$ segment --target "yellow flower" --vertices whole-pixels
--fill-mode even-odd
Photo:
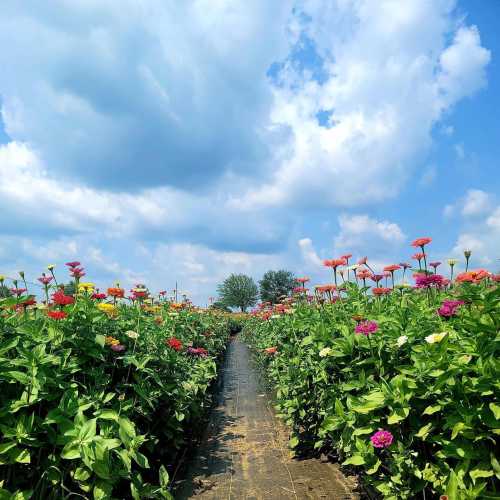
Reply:
[[[0,275],[0,283],[3,283],[6,278],[4,275]]]
[[[83,292],[88,292],[90,293],[94,291],[95,286],[93,283],[87,282],[85,283],[79,283],[78,287],[78,291]]]
[[[458,259],[448,259],[447,261],[448,265],[452,267],[458,263]]]
[[[119,340],[118,340],[111,336],[106,336],[105,339],[105,344],[108,345],[117,345],[120,343]]]
[[[443,333],[438,333],[432,334],[426,337],[425,338],[426,342],[430,344],[437,343],[441,342],[448,334],[448,332],[441,332]]]
[[[98,309],[105,313],[109,315],[113,315],[117,313],[117,309],[114,305],[107,303],[99,303],[97,306]]]
[[[53,264],[51,264],[47,266],[47,269],[50,271],[52,271],[56,266]]]

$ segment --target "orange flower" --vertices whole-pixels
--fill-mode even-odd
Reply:
[[[305,283],[311,280],[309,279],[311,278],[305,277],[299,277],[301,278],[296,278],[296,282],[304,284]]]
[[[123,298],[125,293],[124,289],[117,287],[112,287],[107,289],[107,294],[110,296],[117,298]]]
[[[412,257],[412,259],[418,260],[419,261],[421,260],[426,256],[425,253],[415,253]]]
[[[432,238],[428,237],[424,237],[416,239],[411,243],[411,246],[416,247],[422,247],[428,244],[432,241]]]
[[[385,295],[390,293],[391,291],[391,289],[390,288],[380,287],[376,287],[372,289],[373,294],[377,296]]]
[[[323,265],[326,267],[331,267],[335,269],[339,266],[346,265],[347,263],[346,259],[342,258],[338,259],[327,259],[323,261]]]
[[[487,278],[491,277],[491,273],[485,270],[482,269],[478,270],[470,271],[459,274],[454,281],[461,283],[467,282],[474,283],[478,283],[483,280]]]

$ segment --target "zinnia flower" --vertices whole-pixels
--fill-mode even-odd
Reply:
[[[408,341],[408,337],[406,335],[402,335],[397,339],[397,343],[398,347],[402,347]]]
[[[53,280],[53,277],[51,276],[46,276],[43,272],[42,277],[39,277],[38,280],[39,282],[46,286],[47,285]]]
[[[441,332],[443,333],[438,333],[432,334],[426,337],[425,338],[426,342],[430,344],[438,343],[440,342],[446,337],[447,333],[448,332]]]
[[[181,351],[183,347],[183,342],[178,339],[174,337],[169,339],[166,342],[169,347],[176,351]]]
[[[371,321],[367,320],[368,321],[359,322],[355,328],[355,333],[358,334],[362,334],[366,336],[376,332],[378,329],[378,325],[375,321]]]
[[[460,306],[464,304],[464,302],[459,300],[444,300],[441,307],[437,310],[438,314],[442,317],[448,318],[455,315],[457,310]]]
[[[135,340],[136,339],[140,336],[139,335],[137,332],[133,331],[126,331],[125,334],[127,336],[130,338]]]
[[[459,274],[456,278],[455,281],[459,283],[469,282],[472,283],[476,283],[476,284],[485,279],[491,277],[491,273],[483,269],[478,270],[470,271]]]
[[[419,238],[414,240],[411,244],[411,246],[416,247],[422,247],[430,243],[433,240],[429,237],[422,237],[424,238]]]
[[[429,266],[434,268],[435,269],[442,264],[440,263],[442,262],[433,262],[429,263]]]
[[[391,432],[384,430],[380,430],[375,433],[370,438],[372,445],[376,448],[388,448],[392,444],[393,440],[393,436]]]
[[[393,272],[402,268],[400,267],[402,266],[395,264],[391,265],[389,265],[384,267],[383,270],[386,272]]]
[[[371,274],[370,277],[376,284],[384,278],[384,276],[380,274]]]
[[[441,275],[433,274],[428,275],[422,274],[415,274],[416,288],[426,288],[435,287],[439,288],[448,285],[449,281]]]
[[[399,264],[403,269],[407,269],[411,267],[412,266],[408,263],[404,262]]]
[[[85,276],[85,273],[83,268],[76,267],[72,267],[71,269],[70,267],[70,272],[71,276],[77,279],[81,278],[81,277]]]
[[[52,319],[57,320],[65,319],[67,316],[67,314],[63,311],[48,311],[46,315]]]
[[[121,352],[125,351],[126,347],[124,345],[120,344],[113,344],[112,346],[111,344],[111,349],[115,352]]]
[[[104,293],[94,293],[91,295],[91,299],[98,300],[102,300],[107,298],[107,295]]]
[[[327,259],[323,261],[323,265],[326,267],[331,267],[335,269],[340,266],[346,265],[347,263],[346,259],[341,258],[339,259]]]
[[[382,287],[376,287],[372,289],[372,293],[376,296],[386,295],[392,292],[390,288]]]
[[[125,294],[125,290],[121,288],[117,287],[112,287],[107,289],[107,294],[110,296],[117,298],[123,298]]]
[[[264,352],[269,355],[273,355],[276,354],[277,350],[277,348],[278,347],[275,346],[271,347],[264,349]]]
[[[79,266],[80,266],[80,262],[76,261],[71,261],[73,262],[69,262],[65,264],[67,266],[71,268],[75,268]]]
[[[27,291],[27,289],[25,288],[11,288],[10,290],[12,294],[17,295],[18,297],[22,295],[23,293]]]
[[[117,313],[117,308],[113,304],[105,303],[99,303],[98,305],[97,303],[97,308],[101,311],[109,315],[113,315]]]
[[[74,303],[74,298],[71,296],[65,295],[64,291],[62,290],[58,290],[52,295],[52,299],[54,303],[58,305],[63,306],[69,305]]]
[[[90,293],[94,291],[95,286],[93,283],[87,282],[85,283],[79,283],[78,286],[78,291],[82,292],[86,292]]]
[[[192,347],[188,347],[187,352],[189,354],[194,356],[205,357],[208,355],[208,351],[205,349],[201,347],[196,348]]]
[[[303,284],[311,280],[309,279],[311,278],[305,277],[299,277],[301,278],[296,278],[296,280],[295,281],[299,283],[303,283]]]
[[[412,257],[412,259],[414,259],[418,261],[420,261],[426,256],[425,253],[415,253]]]

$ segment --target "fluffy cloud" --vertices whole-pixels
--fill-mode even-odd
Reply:
[[[450,217],[458,213],[466,217],[471,217],[483,215],[491,209],[493,204],[493,197],[491,194],[479,189],[469,189],[466,193],[464,197],[454,204],[445,205],[444,212],[445,217]]]
[[[288,149],[280,150],[276,170],[271,181],[250,190],[239,202],[242,206],[296,204],[353,206],[372,203],[396,195],[418,161],[422,158],[431,143],[431,132],[446,111],[462,98],[473,94],[485,84],[485,70],[490,58],[490,52],[482,47],[478,31],[474,26],[459,26],[450,44],[446,46],[445,37],[453,32],[452,14],[454,3],[447,0],[433,2],[384,0],[379,2],[304,2],[298,11],[295,32],[297,37],[309,36],[323,60],[321,76],[305,70],[290,60],[283,64],[279,73],[272,118],[274,122],[289,131]],[[318,119],[318,114],[327,112],[329,116],[327,126]]]

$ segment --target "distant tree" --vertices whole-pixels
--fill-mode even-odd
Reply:
[[[8,287],[4,286],[6,285],[1,285],[0,288],[0,298],[7,298],[12,296],[12,294]]]
[[[270,270],[265,273],[259,283],[260,293],[260,297],[263,302],[267,302],[276,303],[280,301],[283,296],[288,296],[296,285],[295,281],[295,277],[292,272],[285,270],[274,271]]]
[[[64,293],[67,295],[75,295],[76,291],[76,285],[74,281],[72,281],[67,284],[64,284]]]
[[[220,298],[220,302],[226,306],[231,307],[239,307],[243,313],[247,308],[256,304],[258,297],[258,288],[254,281],[251,277],[241,274],[232,274],[222,282],[218,287],[218,291]]]

